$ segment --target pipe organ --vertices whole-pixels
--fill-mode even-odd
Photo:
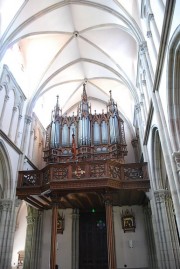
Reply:
[[[86,84],[83,84],[83,93],[81,97],[81,100],[77,108],[77,115],[67,116],[67,114],[63,115],[59,105],[59,97],[57,97],[57,102],[52,114],[52,118],[51,122],[47,128],[46,143],[44,153],[44,160],[48,163],[57,163],[70,162],[74,161],[72,157],[72,152],[73,136],[75,140],[76,150],[76,157],[77,161],[119,159],[124,163],[124,156],[127,155],[127,150],[124,129],[124,122],[120,117],[118,111],[117,106],[112,97],[111,90],[110,93],[110,99],[107,105],[107,112],[99,114],[95,112],[93,115],[87,99]]]

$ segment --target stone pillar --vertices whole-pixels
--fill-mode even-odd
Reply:
[[[11,225],[12,201],[7,199],[8,200],[1,200],[0,205],[0,247],[0,268],[7,269],[9,269],[10,264],[11,260],[11,255],[9,251],[10,250],[10,246],[9,244],[10,242],[9,237],[12,236],[11,227]]]
[[[131,143],[133,147],[135,159],[135,162],[139,162],[140,160],[139,152],[138,143],[138,139],[136,138],[132,140]]]
[[[147,241],[148,247],[148,251],[149,265],[151,269],[158,269],[157,259],[156,252],[155,241],[154,237],[154,233],[152,223],[151,210],[149,206],[147,205],[148,206],[144,206],[143,209],[145,225],[145,229]]]
[[[79,269],[79,209],[73,209],[72,218],[72,269]]]
[[[56,253],[57,237],[57,227],[58,211],[58,205],[55,203],[53,203],[52,210],[52,218],[51,235],[51,246],[50,263],[50,269],[55,269],[56,261]]]
[[[23,267],[23,269],[38,269],[39,267],[40,247],[41,240],[42,220],[42,212],[40,212],[36,209],[29,206],[28,207],[27,226],[26,236],[25,255]]]
[[[32,149],[32,161],[35,163],[37,163],[38,147],[38,138],[35,131],[34,130],[34,135],[33,139],[34,137],[32,144],[33,142]]]
[[[32,159],[33,147],[34,136],[34,132],[32,129],[30,132],[30,140],[28,150],[28,155],[29,159]]]
[[[176,268],[180,268],[180,251],[179,234],[177,228],[176,220],[174,212],[173,203],[171,197],[168,198],[170,199],[166,199],[166,209],[169,223],[171,239],[173,250],[174,256],[175,258]]]
[[[117,268],[116,263],[116,255],[115,244],[114,231],[113,214],[112,200],[107,197],[105,199],[106,220],[107,234],[107,240],[108,258],[108,269],[115,269]]]
[[[22,115],[19,115],[17,127],[16,132],[15,139],[14,143],[17,145],[18,140],[19,136],[20,132],[19,134],[21,121],[22,119]]]
[[[157,91],[154,93],[152,93],[152,98],[154,110],[155,114],[157,118],[158,127],[160,140],[162,147],[163,155],[165,162],[169,185],[172,198],[175,211],[177,224],[179,233],[180,235],[180,185],[179,180],[175,166],[174,161],[171,155],[172,150],[171,146],[171,142],[169,138],[169,134],[167,128],[166,122],[159,94]]]
[[[33,246],[32,250],[32,254],[33,258],[31,262],[31,269],[39,269],[41,252],[41,248],[42,234],[42,227],[43,211],[38,211],[40,210],[36,211],[35,221],[34,234]]]
[[[141,148],[141,151],[143,151],[143,143],[144,133],[144,129],[142,117],[141,112],[141,108],[139,104],[138,103],[135,107],[135,111],[137,115],[137,119],[138,123],[139,131],[140,140],[139,140]]]
[[[32,118],[28,116],[26,116],[25,119],[25,124],[23,132],[23,137],[21,142],[21,146],[22,150],[25,155],[27,154],[27,146],[29,142],[28,140],[29,138],[29,133],[30,125],[32,121]]]
[[[155,37],[159,46],[160,42],[160,35],[155,21],[154,16],[151,12],[150,14],[149,12],[148,19],[150,27],[151,31],[152,29],[153,35],[154,37],[155,35]]]
[[[142,61],[142,65],[146,73],[147,79],[147,86],[148,86],[150,91],[152,91],[152,89],[154,78],[154,72],[152,67],[152,63],[151,63],[148,51],[147,44],[146,42],[142,42],[139,46],[139,53],[141,61]]]
[[[1,114],[0,123],[0,129],[2,127],[2,123],[4,118],[5,108],[6,110],[7,101],[9,100],[9,96],[7,95],[5,95],[4,101]]]
[[[143,80],[141,82],[142,87],[144,94],[146,94],[147,101],[146,108],[146,113],[147,115],[147,110],[149,106],[150,102],[150,91],[149,93],[150,89],[151,88],[147,88],[147,86],[146,79],[144,78],[146,78],[144,74]]]
[[[176,267],[176,265],[173,247],[172,243],[172,239],[170,234],[170,230],[166,208],[166,203],[165,205],[166,199],[167,199],[171,196],[170,195],[169,191],[162,189],[163,190],[158,190],[154,192],[155,202],[156,203],[157,217],[156,221],[157,223],[159,242],[159,249],[161,253],[161,263],[163,263],[163,269],[168,268],[166,269],[172,268],[177,269],[180,267]]]
[[[146,122],[147,120],[147,106],[144,93],[141,93],[141,104],[140,102],[143,111],[144,119]]]
[[[148,30],[147,32],[147,36],[150,42],[154,56],[154,57],[157,62],[157,51],[154,41],[151,30]]]
[[[12,138],[12,129],[14,121],[14,117],[15,117],[17,111],[17,107],[14,106],[13,109],[11,120],[9,128],[9,133],[8,134],[9,138]]]

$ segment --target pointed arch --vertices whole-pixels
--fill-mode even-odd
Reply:
[[[180,90],[179,92],[180,84],[179,74],[180,72],[180,26],[178,26],[173,35],[170,44],[168,59],[168,94],[167,92],[168,98],[168,116],[171,138],[173,149],[174,151],[178,151],[180,148]]]
[[[12,187],[13,189],[12,178],[12,172],[10,160],[9,155],[7,151],[3,141],[0,138],[0,166],[1,172],[0,170],[1,176],[2,178],[0,183],[1,185],[1,196],[0,198],[5,199],[10,199],[13,197],[11,197],[13,192]]]

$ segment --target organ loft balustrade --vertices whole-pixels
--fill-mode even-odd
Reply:
[[[49,207],[51,203],[51,195],[56,193],[61,193],[61,195],[65,195],[78,192],[97,192],[104,193],[108,190],[109,191],[130,190],[147,192],[150,187],[147,171],[147,163],[139,164],[122,164],[117,162],[105,160],[107,161],[95,161],[91,163],[84,162],[78,163],[72,163],[57,165],[59,164],[50,164],[40,171],[32,170],[34,171],[20,171],[19,176],[17,190],[17,194],[19,198],[24,199],[31,203],[35,202],[37,207],[41,203],[31,196],[39,196],[44,199],[47,199],[47,203],[42,207]]]

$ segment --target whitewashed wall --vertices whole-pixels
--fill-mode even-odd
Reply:
[[[143,211],[141,206],[134,206],[130,207],[126,206],[121,207],[115,206],[117,207],[113,207],[114,221],[115,241],[116,251],[117,267],[118,269],[123,268],[148,268],[148,258],[147,241],[146,241],[144,224],[143,215]],[[122,211],[128,210],[127,209],[131,211],[131,208],[135,216],[136,227],[135,232],[128,232],[124,233],[124,231],[122,228],[121,217]],[[132,243],[132,248],[131,246]]]
[[[57,237],[57,265],[58,263],[60,269],[71,269],[72,263],[71,253],[72,251],[72,209],[67,209],[62,211],[65,217],[65,228],[63,234],[58,234]],[[42,235],[42,253],[40,265],[40,268],[48,268],[48,266],[50,262],[50,258],[51,238],[51,219],[52,217],[51,210],[49,210],[44,212],[43,228]]]

